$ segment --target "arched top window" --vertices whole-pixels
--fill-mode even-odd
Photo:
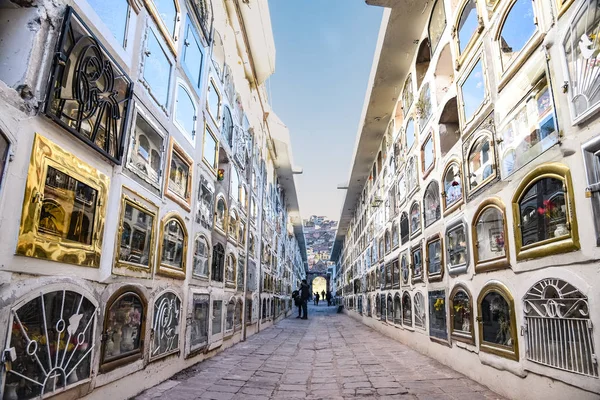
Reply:
[[[397,325],[401,325],[402,323],[402,309],[401,298],[400,293],[396,292],[394,296],[393,313],[393,323]]]
[[[416,84],[417,82],[416,88],[420,89],[430,64],[432,52],[431,49],[429,39],[425,37],[421,42],[417,51],[416,64],[415,62]]]
[[[457,209],[463,202],[463,194],[461,172],[461,168],[458,160],[452,160],[447,165],[443,174],[443,180],[444,190],[442,193],[443,206],[444,210],[444,215],[446,215]]]
[[[446,25],[446,15],[443,0],[437,0],[433,6],[428,26],[428,32],[429,40],[431,44],[432,53],[435,53],[438,44],[445,29]]]
[[[459,92],[461,103],[460,114],[462,118],[462,125],[463,127],[473,120],[482,108],[487,96],[486,83],[483,61],[481,56],[473,65],[471,69],[459,83]]]
[[[483,288],[478,297],[478,312],[479,336],[480,350],[517,361],[519,360],[517,329],[514,307],[514,300],[507,288],[501,283],[493,281],[489,283]]]
[[[410,151],[416,140],[416,137],[414,120],[412,117],[408,119],[405,130],[406,146],[407,151]]]
[[[226,259],[226,266],[225,273],[226,283],[231,286],[231,285],[235,285],[236,279],[236,271],[237,263],[236,258],[234,254],[229,254]]]
[[[438,182],[434,180],[429,183],[425,191],[423,201],[424,225],[425,229],[435,222],[440,219],[441,215],[440,208],[440,204],[439,187]]]
[[[438,281],[443,278],[444,270],[444,259],[442,239],[440,234],[436,234],[427,239],[425,246],[426,250],[427,278],[429,282]]]
[[[405,285],[409,284],[410,274],[409,256],[407,251],[404,251],[400,256],[400,272],[403,285]]]
[[[399,245],[399,237],[398,226],[396,222],[395,221],[392,225],[391,235],[392,237],[392,248],[394,249],[398,247]]]
[[[240,197],[239,199],[240,189],[240,183],[239,174],[236,168],[232,165],[230,169],[231,178],[230,183],[230,196],[236,203],[240,203]]]
[[[237,237],[238,224],[239,220],[238,215],[236,210],[232,208],[229,214],[229,221],[228,226],[229,236],[235,240],[239,239]]]
[[[208,241],[204,235],[197,235],[195,240],[194,247],[193,268],[192,273],[194,277],[201,277],[205,278],[208,277],[209,271],[209,265],[210,247]]]
[[[391,252],[391,237],[390,232],[391,231],[387,230],[385,232],[385,253],[388,254]]]
[[[226,309],[226,319],[225,334],[229,333],[229,334],[233,333],[234,327],[235,308],[236,302],[234,297],[232,297],[227,304]]]
[[[402,96],[402,105],[404,116],[406,116],[411,107],[413,100],[414,95],[413,87],[412,74],[409,74],[406,79],[403,89]]]
[[[375,299],[376,299],[375,303],[376,315],[377,318],[381,318],[381,309],[380,305],[381,301],[380,300],[380,296],[376,295],[375,294]]]
[[[223,117],[221,130],[222,136],[227,144],[231,147],[233,146],[234,130],[234,126],[232,116],[230,110],[228,106],[223,106]]]
[[[418,282],[422,281],[423,261],[422,244],[418,243],[417,245],[411,248],[411,266],[410,268],[412,272],[412,283]]]
[[[499,47],[501,67],[504,72],[516,60],[538,30],[535,8],[532,0],[515,0],[510,7],[506,10],[506,14],[502,16],[502,21],[495,39]]]
[[[223,282],[223,274],[225,263],[225,251],[224,247],[221,243],[217,243],[213,248],[211,267],[211,281]]]
[[[402,324],[406,327],[412,327],[413,323],[412,318],[412,300],[408,291],[404,291],[402,298],[401,309],[402,307]]]
[[[175,121],[177,126],[185,133],[187,138],[194,142],[196,130],[196,106],[187,88],[180,83],[177,88],[177,93],[175,109]]]
[[[179,343],[180,341],[179,332],[182,321],[181,299],[173,292],[167,291],[156,299],[153,309],[154,314],[153,318],[152,333],[153,331],[150,353],[150,359],[154,360],[179,351]]]
[[[472,138],[475,140],[469,141],[471,145],[467,142],[468,150],[466,162],[467,176],[467,187],[469,195],[481,189],[486,185],[497,177],[497,168],[496,161],[495,146],[491,132],[487,131],[482,131]]]
[[[435,165],[436,156],[435,152],[435,148],[433,132],[430,132],[423,143],[421,150],[421,161],[422,179],[425,179],[433,169]]]
[[[157,273],[171,277],[181,279],[185,279],[186,263],[187,241],[188,233],[183,219],[178,215],[174,213],[170,213],[165,216],[161,222],[161,233],[159,253],[160,261]]]
[[[488,271],[509,266],[509,252],[507,228],[505,217],[505,207],[501,200],[497,198],[490,198],[483,201],[475,212],[471,228],[472,230],[475,270],[477,272]]]
[[[398,204],[401,205],[406,201],[407,195],[407,187],[406,178],[404,173],[402,173],[398,179]]]
[[[386,320],[390,322],[393,322],[394,312],[394,304],[392,294],[388,294],[387,297],[386,316]]]
[[[403,245],[407,243],[410,237],[409,220],[407,212],[403,212],[401,215],[400,220],[400,232],[401,244]]]
[[[470,293],[467,288],[462,285],[458,284],[453,289],[450,295],[450,330],[452,339],[475,345],[473,322],[473,312],[472,299]]]
[[[414,308],[414,323],[415,327],[420,329],[425,330],[427,321],[426,314],[427,316],[426,309],[425,300],[423,294],[420,292],[416,292],[414,296],[414,300],[413,304]]]
[[[226,227],[227,209],[227,204],[225,199],[220,195],[217,199],[215,210],[215,225],[223,231],[225,231]]]
[[[466,223],[461,219],[458,219],[446,224],[445,240],[446,260],[446,265],[450,274],[456,274],[465,273],[467,270],[469,262],[469,251],[467,229]]]
[[[517,256],[517,260],[567,252],[579,249],[579,241],[573,189],[570,171],[568,167],[560,163],[547,163],[535,168],[523,178],[514,195],[512,202]]]
[[[180,9],[177,0],[144,0],[150,13],[157,24],[161,32],[167,41],[173,53],[177,53],[177,48],[175,44],[177,40],[177,34],[179,29]]]
[[[411,204],[410,210],[410,235],[412,239],[421,233],[421,215],[419,203],[416,201]]]
[[[433,112],[433,108],[429,83],[425,83],[422,88],[420,94],[419,99],[416,105],[416,112],[418,116],[419,122],[419,130],[422,132],[428,124]]]
[[[590,309],[587,297],[575,287],[564,280],[553,278],[546,278],[534,284],[523,298],[525,319],[527,328],[525,332],[527,348],[526,356],[529,360],[550,367],[590,376],[598,377],[598,371],[595,361],[593,337],[589,328]],[[538,336],[554,338],[552,341],[537,341]],[[547,357],[548,353],[552,355],[562,354],[566,357]]]
[[[93,297],[81,293],[75,288],[71,290],[65,288],[55,291],[48,291],[41,287],[32,292],[16,304],[6,315],[8,320],[3,323],[5,330],[9,327],[8,341],[2,344],[15,356],[10,368],[4,370],[4,398],[21,399],[40,398],[62,392],[67,388],[72,388],[90,379],[92,366],[92,350],[97,345],[94,331],[96,327],[97,304]]]
[[[483,29],[483,19],[478,15],[477,2],[476,0],[466,0],[461,10],[457,13],[458,18],[455,24],[455,31],[454,35],[457,54],[460,55],[459,60],[460,61],[464,60],[464,57],[473,46]]]
[[[406,171],[407,186],[408,198],[418,189],[418,181],[417,160],[417,156],[412,156],[408,161]]]
[[[221,94],[213,78],[211,78],[209,82],[207,97],[207,109],[211,117],[217,126],[218,128],[218,122],[221,117]]]

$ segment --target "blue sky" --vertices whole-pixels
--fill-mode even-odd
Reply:
[[[300,177],[298,191],[302,217],[306,218],[312,214],[324,215],[332,219],[338,219],[345,191],[336,189],[337,185],[347,181],[360,117],[382,16],[383,8],[365,5],[364,0],[269,0],[270,11],[276,47],[276,71],[267,84],[273,109],[290,130],[294,163],[303,168],[304,172]]]

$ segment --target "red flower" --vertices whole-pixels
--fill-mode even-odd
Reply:
[[[546,209],[541,207],[540,206],[537,210],[538,214],[543,215],[546,213]]]
[[[555,208],[555,205],[548,199],[543,201],[544,206],[549,210],[551,210]]]
[[[459,184],[459,182],[455,181],[453,181],[452,184],[453,188],[454,186],[458,186]]]

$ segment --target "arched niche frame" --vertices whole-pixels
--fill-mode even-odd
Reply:
[[[483,121],[463,143],[463,158],[464,162],[463,171],[465,179],[463,180],[467,201],[472,200],[476,195],[496,182],[501,178],[498,172],[498,161],[495,138],[495,128],[493,112]]]
[[[547,163],[538,166],[529,172],[522,180],[516,190],[512,200],[513,221],[516,255],[517,260],[522,260],[541,257],[573,251],[580,249],[577,218],[575,210],[574,192],[570,170],[567,166],[561,163]]]
[[[463,0],[461,6],[457,9],[456,16],[452,29],[453,46],[457,55],[455,69],[459,71],[469,54],[476,45],[480,36],[484,29],[484,24],[477,0]]]
[[[458,218],[446,224],[445,239],[446,265],[449,274],[456,275],[466,273],[468,269],[470,257],[468,235],[468,230],[466,222],[462,218]]]
[[[457,210],[464,202],[464,194],[463,175],[460,160],[453,158],[448,162],[443,171],[441,180],[443,189],[441,194],[442,198],[443,215],[446,216]]]
[[[188,232],[183,218],[175,212],[170,212],[165,215],[161,221],[159,243],[159,247],[156,274],[178,279],[185,279],[186,273],[188,238]]]
[[[508,239],[508,230],[506,220],[506,215],[504,203],[498,197],[493,197],[485,200],[481,203],[475,212],[471,226],[471,233],[473,244],[473,255],[476,273],[495,270],[510,267],[510,261]]]
[[[157,294],[153,306],[153,313],[151,335],[150,358],[151,361],[179,352],[180,348],[180,327],[184,322],[182,314],[181,299],[179,295],[170,289]]]
[[[473,324],[474,319],[473,316],[474,311],[471,293],[465,285],[458,283],[453,288],[449,297],[450,307],[450,331],[452,339],[473,345],[475,345],[475,332]]]

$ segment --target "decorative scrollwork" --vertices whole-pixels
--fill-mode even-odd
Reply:
[[[179,349],[179,326],[181,314],[179,298],[173,293],[167,292],[158,299],[154,307],[153,338],[153,343],[151,356],[156,357],[169,354]]]
[[[588,299],[577,289],[569,283],[559,279],[553,278],[547,278],[536,283],[526,294],[524,300],[524,312],[526,316],[531,317],[531,316],[552,318],[589,318],[589,310]]]

